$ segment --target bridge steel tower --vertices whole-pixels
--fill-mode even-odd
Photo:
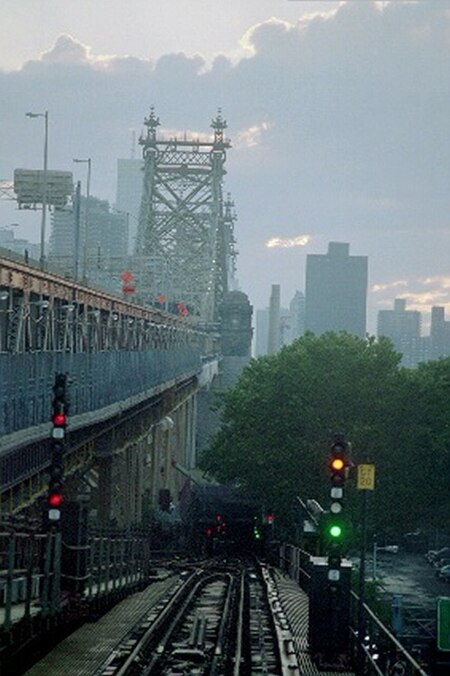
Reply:
[[[219,111],[211,126],[214,132],[213,140],[190,138],[162,140],[157,138],[157,128],[161,124],[152,107],[149,117],[143,120],[147,129],[138,142],[143,146],[144,168],[144,183],[135,251],[137,271],[137,292],[141,301],[152,304],[159,299],[164,308],[169,310],[178,302],[181,313],[194,315],[207,324],[218,322],[220,304],[233,276],[235,255],[233,231],[234,217],[230,211],[232,204],[229,199],[223,200],[222,186],[225,170],[226,151],[231,145],[224,135],[227,124]]]

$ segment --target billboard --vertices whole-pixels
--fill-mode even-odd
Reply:
[[[44,187],[46,187],[46,204],[51,206],[62,207],[66,204],[69,197],[73,192],[73,176],[72,172],[65,171],[47,170],[45,173],[44,170],[15,169],[14,174],[14,191],[16,195],[19,208],[36,208],[36,206],[43,203],[44,195]]]

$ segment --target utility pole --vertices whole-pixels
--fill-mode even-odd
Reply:
[[[35,118],[40,117],[44,118],[44,146],[43,169],[43,186],[42,209],[41,222],[40,245],[40,267],[42,271],[45,267],[45,244],[46,222],[46,217],[48,198],[48,121],[49,115],[47,110],[43,113],[26,112],[26,116],[30,118]]]
[[[81,191],[81,183],[79,180],[76,185],[75,197],[74,204],[74,268],[73,272],[74,280],[78,281],[79,277],[79,273],[80,235],[80,213]]]
[[[89,229],[90,195],[91,173],[92,162],[91,158],[83,159],[74,158],[73,163],[82,163],[87,164],[87,173],[86,196],[85,214],[84,223],[83,252],[83,271],[82,275],[83,281],[87,282],[88,251]]]
[[[358,656],[359,668],[361,672],[364,667],[364,650],[363,645],[365,633],[364,607],[365,595],[365,581],[366,561],[367,539],[367,490],[374,490],[375,484],[375,466],[366,462],[357,466],[357,489],[362,492],[361,519],[360,561],[358,587]]]

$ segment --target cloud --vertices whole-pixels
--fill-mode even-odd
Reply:
[[[291,248],[301,246],[301,247],[305,246],[309,243],[310,239],[310,235],[301,235],[291,238],[287,238],[273,237],[266,241],[265,247],[269,248]]]
[[[399,287],[404,287],[408,286],[407,280],[397,280],[397,281],[381,284],[374,284],[371,289],[372,292],[376,293],[380,292],[384,292],[388,290],[390,291]]]
[[[450,289],[450,276],[446,276],[440,275],[441,276],[428,277],[421,280],[423,284],[427,286],[432,285],[437,285],[444,289]]]
[[[44,63],[73,64],[95,64],[97,60],[91,53],[91,48],[67,34],[61,34],[58,38],[52,48],[44,52],[40,55],[39,60]]]
[[[447,2],[392,2],[381,7],[367,1],[334,5],[332,10],[289,23],[274,19],[255,25],[246,32],[247,57],[236,62],[219,55],[209,68],[198,55],[168,54],[155,61],[127,56],[98,54],[76,37],[62,34],[48,50],[16,71],[0,74],[0,112],[3,133],[0,138],[0,178],[12,177],[15,167],[38,167],[42,156],[42,139],[35,124],[26,119],[19,111],[50,110],[49,153],[50,168],[70,169],[73,156],[93,157],[92,193],[115,200],[116,160],[129,154],[131,128],[140,129],[152,103],[165,128],[182,138],[184,129],[200,130],[195,135],[210,134],[209,122],[222,105],[233,147],[227,154],[225,189],[231,191],[237,210],[236,236],[240,253],[239,276],[243,288],[255,294],[258,305],[267,285],[260,280],[274,256],[264,247],[265,258],[255,260],[255,244],[271,239],[275,230],[280,241],[292,240],[295,224],[301,222],[318,246],[330,241],[348,241],[369,257],[370,273],[380,302],[398,291],[440,289],[439,285],[414,290],[410,283],[413,275],[424,279],[448,274],[448,251],[450,247],[450,149],[448,126],[450,115],[450,15]],[[303,287],[301,272],[305,257],[301,247],[291,249],[299,264],[276,272],[280,283],[292,289]],[[392,280],[409,280],[409,287],[389,286]]]
[[[253,125],[245,129],[238,132],[235,145],[237,148],[242,147],[252,148],[260,145],[262,141],[262,135],[274,126],[273,124],[268,122],[261,122],[263,123]]]
[[[393,307],[393,290],[395,293],[395,298],[404,299],[407,305],[406,309],[418,311],[428,316],[433,306],[443,306],[450,311],[450,277],[442,275],[425,278],[411,278],[407,280],[399,280],[383,284],[376,284],[372,286],[372,292],[376,293],[376,305],[377,309],[385,308],[390,309]],[[399,292],[395,291],[398,289],[403,289]],[[428,320],[425,321],[427,326]]]

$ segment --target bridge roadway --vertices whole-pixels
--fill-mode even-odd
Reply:
[[[137,486],[141,493],[150,492],[154,509],[163,490],[166,499],[181,490],[184,479],[173,467],[172,460],[187,468],[195,465],[195,435],[196,395],[200,387],[208,384],[217,372],[218,335],[214,328],[204,326],[196,317],[186,318],[141,305],[10,258],[0,254],[0,463],[1,491],[0,514],[16,514],[35,503],[46,491],[50,449],[50,423],[52,389],[55,371],[68,372],[70,380],[70,425],[65,460],[66,493],[74,497],[80,489],[80,475],[87,489],[98,488],[100,497],[98,509],[100,523],[114,520],[120,527],[142,519],[142,494],[132,506],[129,496]],[[142,475],[145,467],[150,467],[150,484],[143,485]],[[120,485],[115,496],[112,492],[112,481]]]

